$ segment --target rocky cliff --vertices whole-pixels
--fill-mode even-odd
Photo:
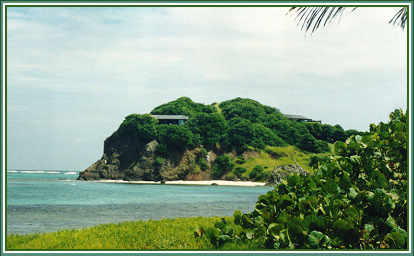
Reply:
[[[104,152],[101,158],[81,173],[78,178],[80,180],[92,180],[105,179],[128,180],[164,181],[173,180],[201,180],[210,179],[209,171],[202,171],[197,164],[201,156],[201,148],[196,148],[172,155],[167,158],[159,157],[156,152],[158,142],[155,140],[145,143],[133,136],[124,135],[120,136],[116,133],[104,141]],[[215,157],[209,157],[208,165],[210,166],[210,162]],[[213,154],[209,152],[209,156]]]

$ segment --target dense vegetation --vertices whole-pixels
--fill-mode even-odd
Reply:
[[[271,130],[260,123],[253,123],[247,119],[243,119],[239,117],[235,117],[229,121],[229,128],[227,132],[227,136],[223,136],[221,143],[223,147],[226,151],[230,151],[235,150],[238,154],[242,153],[247,150],[249,146],[258,149],[264,149],[265,145],[276,146],[282,146],[287,144]]]
[[[158,124],[157,120],[151,117],[151,115],[145,114],[139,115],[141,114],[129,114],[124,120],[115,134],[116,136],[127,135],[131,137],[136,139],[144,144],[145,144],[156,138],[158,133],[157,124]]]
[[[186,115],[191,117],[196,114],[201,113],[213,113],[217,111],[215,107],[210,105],[206,105],[199,103],[193,102],[190,98],[186,97],[181,97],[176,100],[159,106],[155,108],[151,111],[151,114],[156,115]]]
[[[205,228],[205,233],[216,248],[227,249],[364,249],[391,248],[398,249],[407,248],[408,240],[408,215],[407,211],[408,197],[408,164],[407,160],[408,132],[407,116],[399,109],[390,114],[390,122],[370,126],[370,132],[363,136],[355,135],[342,142],[335,142],[335,151],[336,155],[318,159],[313,163],[317,169],[313,175],[303,176],[291,175],[273,190],[259,197],[254,210],[250,213],[243,214],[239,211],[234,212],[234,221],[223,220],[216,223],[214,227]]]
[[[125,222],[117,224],[104,224],[93,227],[77,230],[64,230],[56,232],[39,234],[19,235],[7,235],[7,250],[23,250],[27,249],[34,250],[87,250],[112,249],[135,250],[198,249],[208,249],[213,247],[207,238],[196,238],[194,233],[200,225],[210,227],[221,218],[215,217],[195,217],[191,218],[181,218],[143,221]]]
[[[214,163],[211,174],[212,178],[217,179],[223,176],[224,174],[229,172],[233,170],[234,166],[234,164],[230,157],[229,157],[226,155],[220,155],[222,156],[218,156]]]
[[[174,159],[174,163],[180,163],[182,154],[187,150],[195,150],[212,151],[218,156],[216,163],[208,164],[206,160],[207,153],[204,158],[197,157],[197,161],[189,160],[185,173],[189,173],[189,168],[204,171],[209,169],[211,178],[240,179],[252,179],[258,181],[265,181],[271,169],[260,171],[258,170],[275,167],[257,164],[242,172],[240,168],[236,172],[231,172],[236,167],[246,168],[240,163],[224,168],[222,162],[226,157],[232,161],[236,160],[234,154],[240,158],[245,151],[268,152],[271,157],[276,159],[283,156],[273,155],[268,149],[272,147],[285,147],[291,145],[297,148],[297,152],[314,153],[330,152],[329,144],[338,141],[344,141],[350,135],[362,133],[351,130],[345,131],[338,125],[332,126],[327,124],[313,123],[305,123],[289,120],[275,108],[263,105],[256,101],[249,99],[238,98],[222,102],[218,104],[206,105],[193,102],[190,98],[182,97],[176,100],[157,107],[151,111],[152,114],[167,115],[187,115],[190,119],[183,125],[174,125],[158,124],[157,120],[149,115],[132,114],[127,116],[117,131],[106,141],[107,145],[121,136],[127,136],[129,141],[135,144],[145,144],[153,140],[158,141],[155,169],[161,170],[165,159]],[[125,158],[131,161],[121,161],[121,165],[126,168],[133,165],[133,156],[139,148],[129,151],[130,156]],[[291,161],[297,160],[294,156]],[[228,156],[224,155],[234,152]]]
[[[163,151],[166,155],[169,152],[182,152],[186,149],[191,148],[200,143],[188,127],[184,126],[172,125],[163,124],[158,126],[158,135],[159,147],[165,147],[165,151]]]
[[[206,114],[208,113],[197,113],[188,121],[186,125],[191,129],[192,133],[200,139],[200,143],[207,149],[212,150],[216,148],[217,144],[221,139],[227,129],[227,123],[222,116],[216,113]]]
[[[334,143],[337,141],[344,141],[349,137],[353,135],[363,135],[366,133],[354,130],[347,130],[345,131],[340,125],[336,125],[332,126],[327,124],[323,124],[315,122],[309,122],[305,124],[311,134],[317,139],[325,141],[330,143]]]
[[[185,142],[183,146],[185,148],[202,144],[205,148],[214,150],[219,145],[226,151],[236,150],[239,154],[246,151],[249,146],[262,149],[267,145],[271,146],[294,145],[303,150],[316,153],[329,151],[327,142],[343,141],[350,135],[357,133],[357,131],[345,131],[338,125],[332,126],[327,124],[313,123],[303,123],[289,120],[275,108],[263,105],[255,100],[239,98],[219,103],[220,115],[214,105],[206,105],[193,102],[190,98],[182,97],[174,101],[158,106],[150,114],[160,114],[164,115],[175,114],[187,115],[191,118],[185,125],[191,132],[180,129],[175,129],[170,140],[176,140],[175,135],[179,132],[189,138]],[[125,130],[134,126],[130,123],[136,121],[137,133],[145,132],[145,138],[150,137],[155,138],[153,127],[153,121],[148,120],[151,128],[142,129],[140,125],[145,117],[139,118],[140,115],[129,115],[123,122],[120,129]],[[164,136],[167,128],[160,126],[160,135],[162,139],[162,144],[174,144],[175,142],[170,143],[169,138]]]

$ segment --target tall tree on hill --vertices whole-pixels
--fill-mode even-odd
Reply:
[[[296,13],[296,17],[298,20],[298,25],[301,25],[301,29],[307,31],[315,32],[321,25],[325,26],[338,18],[343,14],[345,10],[351,9],[352,12],[359,7],[327,6],[320,6],[316,7],[291,7],[287,13]],[[403,29],[405,28],[407,21],[407,17],[408,7],[403,7],[396,12],[396,13],[389,21],[389,23],[395,25],[399,26]]]

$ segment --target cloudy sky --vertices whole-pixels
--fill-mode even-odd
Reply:
[[[286,15],[287,7],[264,8],[82,8],[8,7],[7,12],[7,158],[9,169],[56,169],[83,170],[102,156],[104,139],[117,129],[125,116],[131,113],[147,113],[157,106],[185,95],[197,102],[208,104],[238,97],[250,98],[279,109],[283,113],[304,115],[331,124],[339,124],[346,129],[367,130],[370,123],[388,120],[388,114],[396,108],[406,108],[406,31],[387,23],[397,9],[393,8],[361,8],[351,12],[345,12],[340,20],[312,34],[301,31],[292,15]]]

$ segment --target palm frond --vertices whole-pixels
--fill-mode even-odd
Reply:
[[[407,21],[407,13],[408,9],[407,7],[403,7],[397,12],[389,22],[391,24],[400,26],[403,30],[404,29]]]
[[[347,7],[291,7],[288,12],[296,12],[296,19],[298,19],[298,25],[301,25],[301,30],[310,31],[315,32],[320,26],[322,23],[324,27],[325,26],[330,23],[334,20],[340,17],[346,8]]]
[[[296,18],[298,21],[298,25],[301,25],[301,30],[305,30],[307,33],[310,29],[312,33],[316,31],[321,25],[325,26],[330,23],[334,20],[340,17],[345,10],[351,7],[340,7],[342,6],[334,7],[330,7],[322,6],[320,7],[291,7],[288,12],[289,13],[296,12]],[[397,25],[404,29],[407,22],[407,15],[408,9],[407,7],[403,7],[395,14],[389,22],[390,24]],[[358,7],[352,7],[352,12]]]

